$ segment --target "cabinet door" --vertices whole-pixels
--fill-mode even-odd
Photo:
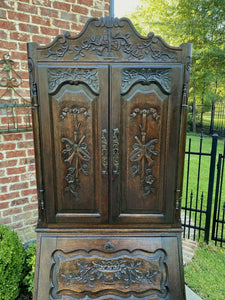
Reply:
[[[38,65],[39,89],[39,109],[41,129],[41,143],[43,162],[44,200],[47,213],[47,223],[61,223],[63,227],[67,222],[71,227],[75,223],[102,223],[108,221],[108,180],[106,175],[107,171],[107,165],[103,166],[101,159],[101,140],[108,131],[108,71],[107,67],[80,66],[73,67],[65,65]]]
[[[150,226],[156,224],[174,223],[177,168],[177,163],[179,140],[180,115],[182,92],[182,77],[183,71],[182,66],[152,66],[146,65],[138,66],[126,65],[122,67],[118,66],[112,67],[112,118],[111,123],[112,165],[111,196],[111,222],[131,224],[136,223],[146,223]]]

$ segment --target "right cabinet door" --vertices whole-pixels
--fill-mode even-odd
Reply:
[[[111,222],[131,224],[137,223],[142,224],[170,224],[174,222],[175,209],[176,179],[177,178],[180,119],[182,101],[183,65],[164,66],[138,65],[119,65],[112,67],[111,78],[112,91],[111,104],[112,117],[110,126],[111,130],[111,142],[112,174],[110,183],[111,215]]]

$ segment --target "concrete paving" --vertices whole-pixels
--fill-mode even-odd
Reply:
[[[202,300],[202,298],[201,298],[197,295],[187,286],[185,286],[186,294],[186,300]]]
[[[183,239],[182,244],[183,259],[183,263],[185,264],[191,260],[194,255],[194,251],[197,245],[198,244],[194,241],[190,239]],[[186,300],[200,300],[203,298],[201,298],[197,295],[186,285],[185,287],[186,293]]]
[[[193,258],[195,249],[197,246],[197,245],[196,241],[190,240],[192,239],[187,239],[183,238],[182,243],[183,260],[184,266],[187,263]]]

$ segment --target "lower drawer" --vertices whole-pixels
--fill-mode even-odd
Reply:
[[[182,272],[183,272],[181,255],[180,234],[165,235],[137,234],[120,235],[104,234],[65,234],[61,233],[56,235],[50,234],[39,233],[39,240],[37,252],[37,262],[36,267],[34,299],[136,299],[185,299]]]

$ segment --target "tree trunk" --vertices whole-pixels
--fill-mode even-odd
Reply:
[[[212,103],[211,116],[210,130],[210,134],[213,134],[214,129],[214,125],[215,109],[215,102],[217,101],[213,100],[212,99]],[[218,84],[217,79],[216,77],[215,86],[215,96],[217,93],[217,82]]]
[[[196,104],[195,89],[195,81],[193,81],[193,105],[192,109],[193,121],[193,127],[192,129],[195,134],[196,132]]]
[[[213,134],[214,127],[214,123],[215,109],[215,101],[213,100],[212,102],[211,115],[210,130],[210,134]]]

